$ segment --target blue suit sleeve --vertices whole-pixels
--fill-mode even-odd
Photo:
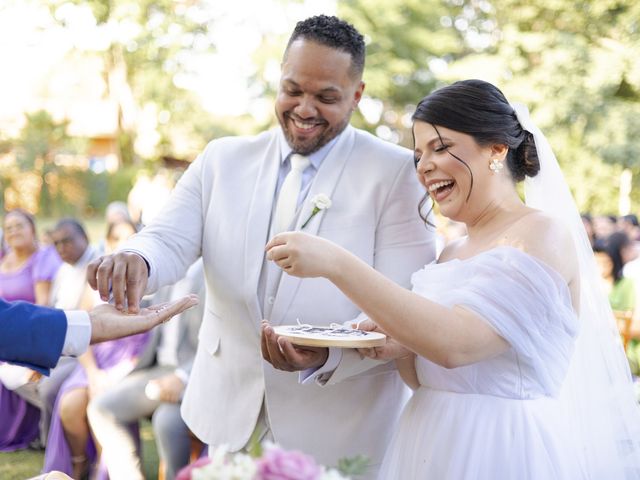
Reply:
[[[56,365],[61,354],[67,330],[67,322],[65,313],[60,310],[34,305],[26,302],[14,302],[10,303],[0,300],[0,360],[18,364],[31,368],[45,374]]]

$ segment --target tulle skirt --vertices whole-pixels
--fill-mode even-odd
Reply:
[[[583,478],[577,453],[570,441],[570,433],[557,400],[546,397],[527,400],[505,398],[487,395],[449,392],[420,387],[406,406],[386,455],[379,475],[379,479],[487,480],[506,479],[531,480],[579,480]]]

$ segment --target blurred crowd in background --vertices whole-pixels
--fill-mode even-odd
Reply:
[[[96,345],[79,358],[63,358],[46,378],[25,367],[0,363],[0,453],[23,449],[44,450],[44,471],[59,470],[77,478],[108,478],[108,461],[130,462],[135,470],[142,471],[138,420],[151,418],[157,451],[160,457],[160,478],[172,478],[202,448],[194,442],[180,416],[179,407],[194,355],[204,302],[152,332]],[[50,228],[42,229],[33,215],[22,209],[14,209],[4,213],[2,225],[2,247],[0,259],[0,297],[9,301],[20,300],[68,310],[89,310],[101,301],[97,293],[90,289],[86,281],[87,264],[99,256],[116,250],[154,216],[167,199],[171,186],[162,174],[133,188],[127,203],[119,201],[110,203],[105,212],[102,235],[91,239],[82,219],[67,217],[56,220]],[[183,280],[144,299],[142,304],[161,303],[193,292],[204,298],[204,281],[201,262],[196,262]]]

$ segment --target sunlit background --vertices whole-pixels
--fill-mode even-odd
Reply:
[[[261,0],[208,1],[94,0],[85,1],[3,0],[0,4],[0,158],[0,204],[5,210],[19,205],[47,218],[69,213],[83,218],[101,214],[108,201],[125,200],[136,179],[166,171],[173,179],[211,139],[225,135],[254,133],[274,125],[273,98],[277,85],[281,55],[289,34],[297,21],[317,13],[336,14],[352,22],[367,40],[366,95],[354,117],[354,123],[389,141],[411,146],[410,119],[415,103],[435,87],[462,78],[482,78],[496,83],[512,100],[529,104],[533,116],[551,139],[582,211],[619,214],[638,211],[640,184],[640,6],[631,0],[521,2],[513,0],[326,0],[291,1]]]

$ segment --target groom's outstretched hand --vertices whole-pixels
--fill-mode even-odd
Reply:
[[[148,279],[148,267],[146,261],[137,253],[125,251],[99,257],[88,265],[87,274],[87,279],[91,287],[99,292],[101,299],[107,303],[112,295],[116,310],[125,311],[125,304],[129,314],[137,314],[140,310],[140,301],[145,291]]]
[[[277,369],[291,372],[305,370],[311,368],[318,368],[326,363],[328,356],[328,348],[296,346],[284,338],[277,335],[273,329],[267,321],[262,320],[261,343],[262,357]]]

